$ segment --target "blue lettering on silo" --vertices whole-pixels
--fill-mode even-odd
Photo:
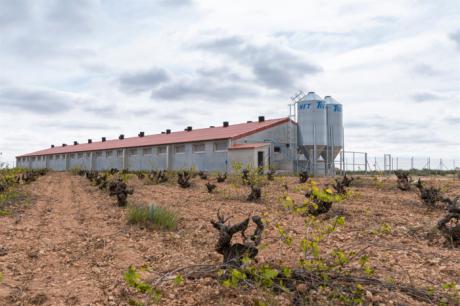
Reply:
[[[300,104],[299,107],[300,110],[310,109],[310,105],[312,104],[309,103],[303,103],[305,104]]]
[[[324,109],[325,108],[325,104],[321,101],[318,101],[317,104],[317,109]]]

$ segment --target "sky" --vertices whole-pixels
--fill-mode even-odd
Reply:
[[[166,129],[183,130],[187,125],[197,128],[221,124],[223,120],[238,124],[264,115],[268,118],[287,117],[290,98],[299,90],[314,91],[322,96],[330,95],[343,104],[346,150],[363,151],[379,156],[385,153],[402,156],[429,156],[460,159],[460,4],[458,0],[400,0],[396,1],[346,0],[339,1],[201,0],[0,0],[0,153],[0,160],[13,164],[15,156],[46,148],[53,144],[84,142],[88,139],[117,138],[119,134],[134,136],[140,131],[153,135]]]

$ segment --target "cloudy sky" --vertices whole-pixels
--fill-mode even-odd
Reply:
[[[197,128],[220,124],[224,119],[233,123],[256,119],[259,114],[270,118],[287,116],[289,98],[298,90],[315,91],[322,96],[331,95],[343,103],[347,150],[365,151],[379,155],[385,152],[397,155],[428,155],[460,159],[460,4],[458,0],[400,0],[396,1],[346,0],[337,1],[147,0],[0,0],[0,151],[2,160],[13,162],[14,156],[59,144],[103,137],[114,138],[121,133],[130,136],[142,131],[151,134],[167,129],[180,130],[189,125]]]

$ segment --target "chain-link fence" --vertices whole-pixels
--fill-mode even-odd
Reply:
[[[407,157],[395,156],[391,154],[385,154],[382,156],[374,156],[364,152],[343,151],[335,160],[335,167],[343,172],[372,172],[376,171],[381,172],[389,172],[397,170],[409,170],[413,169],[420,170],[434,170],[447,171],[460,170],[460,159],[451,159],[428,157]]]

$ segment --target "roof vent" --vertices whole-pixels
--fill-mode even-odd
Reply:
[[[259,116],[258,119],[259,122],[264,122],[265,121],[265,117],[263,116]]]
[[[161,133],[162,134],[166,134],[163,130]]]
[[[92,143],[92,139],[88,139],[88,144],[91,144]]]
[[[139,132],[138,136],[140,137],[144,137],[145,135],[146,134],[142,131],[140,132]]]
[[[78,142],[76,141],[75,140],[73,144],[75,145],[78,145]]]
[[[103,143],[104,142],[106,141],[106,137],[102,137],[101,139]]]
[[[252,123],[254,121],[248,120],[247,123]]]
[[[229,122],[228,121],[224,121],[223,123],[223,127],[228,127],[229,126]]]
[[[215,128],[215,126],[210,126],[210,128]]]
[[[51,146],[51,148],[54,148],[55,147],[53,143]]]
[[[124,138],[124,134],[120,134],[119,136],[119,140],[123,140]]]
[[[166,129],[166,134],[171,134],[171,130],[170,129]]]
[[[186,129],[186,131],[190,131],[188,132],[192,131],[192,126],[188,126]]]
[[[67,146],[67,144],[63,143],[62,146],[63,147]]]

